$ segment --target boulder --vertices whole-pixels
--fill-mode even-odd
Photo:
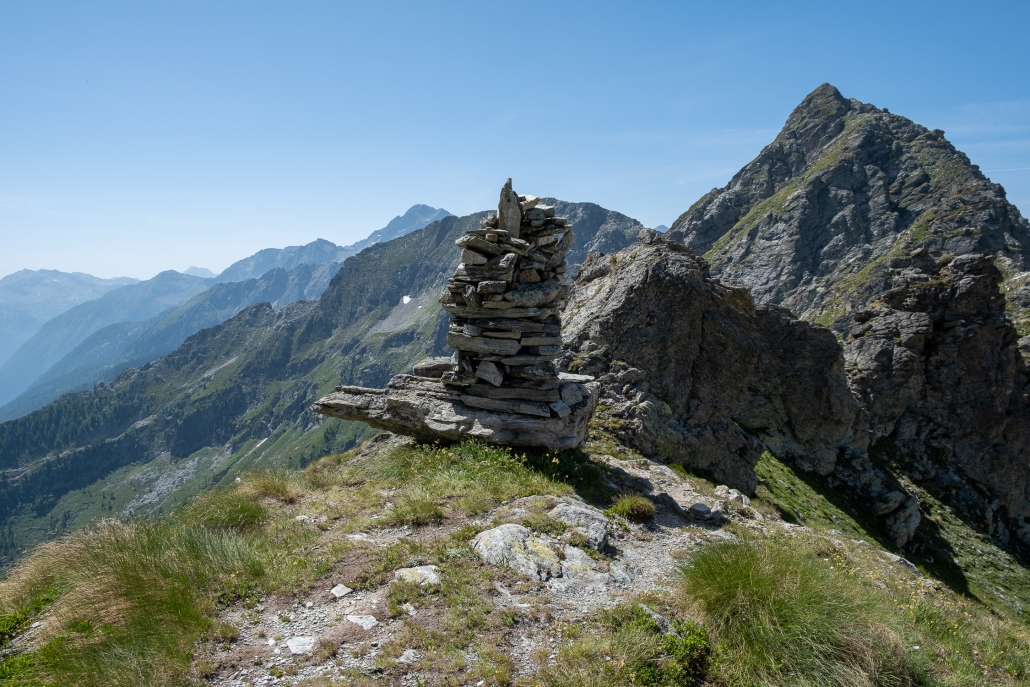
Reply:
[[[438,567],[434,565],[426,565],[414,567],[397,569],[394,574],[394,580],[404,582],[415,584],[422,586],[437,585],[442,583],[438,573]]]
[[[473,548],[483,561],[495,565],[503,565],[525,576],[546,581],[553,577],[560,577],[562,568],[560,558],[541,538],[533,536],[528,528],[515,524],[505,524],[480,533],[472,540]]]
[[[549,512],[548,516],[571,527],[585,537],[587,544],[592,548],[599,551],[605,548],[607,544],[609,521],[600,511],[592,508],[561,502]]]

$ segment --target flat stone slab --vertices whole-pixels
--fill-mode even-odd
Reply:
[[[312,636],[295,636],[287,640],[287,645],[291,653],[295,655],[306,654],[311,654],[315,648],[316,638]]]
[[[394,578],[397,581],[406,582],[416,584],[423,586],[440,584],[441,580],[438,573],[438,567],[434,565],[425,565],[408,568],[402,568],[395,571]]]
[[[583,444],[588,436],[588,421],[597,405],[597,386],[591,381],[580,384],[589,394],[572,407],[567,418],[542,417],[471,407],[461,402],[459,393],[448,389],[441,381],[407,375],[396,375],[383,390],[343,385],[311,406],[314,412],[343,419],[365,422],[374,427],[398,434],[406,435],[422,442],[456,443],[467,437],[474,437],[489,443],[530,448],[557,449],[575,448]]]
[[[372,615],[347,615],[345,620],[360,626],[366,630],[370,630],[375,626],[379,625],[379,621]]]

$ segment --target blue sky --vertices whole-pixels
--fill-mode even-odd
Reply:
[[[844,93],[939,129],[1009,193],[1025,215],[1030,209],[1030,3],[872,2],[855,3],[575,2],[524,3],[280,2],[74,3],[0,0],[0,275],[29,267],[148,278],[159,271],[197,265],[217,270],[263,247],[301,244],[322,237],[343,245],[360,239],[416,202],[462,214],[489,208],[506,176],[513,176],[518,191],[602,204],[652,225],[667,224],[711,187],[721,186],[773,138],[794,106],[812,89],[828,80]]]

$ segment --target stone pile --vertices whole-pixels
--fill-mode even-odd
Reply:
[[[552,361],[561,354],[560,321],[556,312],[568,294],[564,285],[565,259],[573,239],[572,227],[565,218],[555,217],[555,208],[541,204],[536,196],[515,194],[510,178],[501,191],[498,212],[482,220],[480,229],[471,231],[455,242],[461,250],[461,262],[448,283],[448,292],[440,299],[444,308],[452,317],[446,343],[456,351],[454,369],[442,374],[443,383],[459,392],[462,403],[476,408],[529,415],[568,417],[570,408],[584,399],[578,384],[561,384]]]
[[[562,449],[578,447],[587,439],[589,419],[597,405],[597,386],[592,376],[558,373],[553,363],[562,350],[559,308],[569,294],[564,282],[566,256],[573,241],[572,226],[536,197],[514,193],[510,178],[502,189],[498,209],[456,242],[462,257],[440,302],[451,318],[447,342],[456,351],[452,357],[427,358],[414,366],[413,375],[395,375],[382,390],[343,385],[311,406],[316,413],[361,422],[422,441],[457,442],[469,436],[496,444],[524,447]]]

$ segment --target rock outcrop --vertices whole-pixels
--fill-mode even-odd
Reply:
[[[587,424],[596,404],[596,389],[590,377],[566,374],[560,377],[552,361],[562,353],[561,325],[556,313],[568,294],[564,281],[567,255],[573,243],[572,228],[567,219],[555,216],[554,207],[541,204],[538,197],[517,195],[509,178],[501,191],[497,213],[484,218],[479,229],[470,229],[456,241],[462,258],[439,302],[451,316],[446,343],[455,350],[453,358],[428,358],[414,365],[415,376],[397,375],[382,390],[343,385],[311,407],[315,412],[345,419],[362,421],[378,428],[407,435],[423,441],[457,442],[467,435],[496,444],[566,450],[581,445],[587,437]]]
[[[757,482],[753,467],[767,445],[813,464],[833,464],[838,451],[847,443],[858,408],[845,381],[843,352],[830,331],[798,320],[782,308],[756,307],[748,290],[710,278],[708,264],[689,250],[652,231],[642,231],[637,244],[611,256],[593,255],[585,262],[564,315],[564,339],[573,348],[562,361],[569,370],[597,376],[603,407],[598,420],[642,453],[711,473],[717,480],[751,494]]]
[[[1030,417],[1026,367],[1017,346],[1018,334],[1005,315],[1005,301],[997,286],[1002,277],[991,255],[969,254],[935,260],[923,250],[909,258],[909,269],[916,269],[927,279],[910,281],[883,294],[879,304],[856,315],[857,323],[846,336],[845,353],[850,386],[867,411],[869,446],[886,461],[947,502],[1003,545],[1018,541],[1030,548]]]

